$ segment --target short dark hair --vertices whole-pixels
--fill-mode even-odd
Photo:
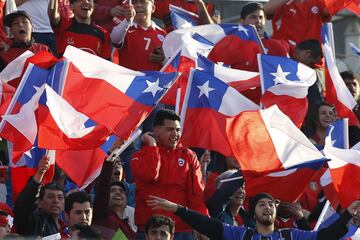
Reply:
[[[52,182],[47,184],[42,187],[41,187],[39,195],[39,199],[42,200],[45,194],[45,191],[48,190],[55,190],[62,191],[64,195],[64,189],[60,185],[55,182]]]
[[[85,225],[75,224],[71,227],[71,231],[73,232],[77,230],[80,231],[77,233],[78,239],[95,240],[102,240],[100,232],[91,226]]]
[[[154,127],[156,126],[160,126],[164,125],[164,122],[166,119],[176,121],[180,121],[180,117],[179,116],[175,111],[168,109],[162,109],[158,111],[155,117],[154,123]]]
[[[175,223],[171,218],[164,216],[160,215],[150,217],[145,225],[145,234],[148,234],[149,230],[153,228],[158,228],[164,225],[169,227],[169,230],[172,236],[175,232]]]
[[[348,79],[356,79],[356,78],[355,74],[351,71],[344,71],[340,73],[340,77],[341,76],[343,80]]]
[[[321,45],[321,44],[318,40],[314,39],[308,39],[301,42],[296,45],[296,49],[303,50],[310,50],[311,53],[311,57],[315,59],[318,58],[323,58],[323,51]]]
[[[82,191],[76,191],[78,192],[74,192],[68,195],[65,200],[65,212],[69,214],[73,207],[73,204],[76,203],[83,203],[87,202],[91,203],[91,201],[90,197],[86,192]]]
[[[240,15],[241,19],[245,19],[248,15],[258,10],[264,11],[264,8],[262,4],[257,2],[250,2],[243,6],[242,10]]]

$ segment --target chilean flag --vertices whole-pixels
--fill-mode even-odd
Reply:
[[[214,74],[215,77],[221,80],[238,91],[242,92],[251,88],[260,87],[260,78],[259,73],[255,72],[240,70],[236,69],[232,69],[223,65],[218,64],[214,63],[204,56],[199,54],[197,61],[197,67],[199,70],[203,70]]]
[[[235,157],[238,161],[244,174],[266,174],[291,169],[295,167],[308,166],[313,163],[325,161],[324,157],[309,140],[276,105],[267,109],[258,111],[251,111],[243,112],[227,124],[227,134],[231,149]]]
[[[360,6],[360,1],[358,0],[326,0],[325,2],[327,10],[329,11],[330,15],[334,15],[338,12],[345,8],[346,8],[354,13],[358,15],[360,15],[360,9],[359,4]]]
[[[44,177],[43,184],[50,183],[54,174],[55,155],[55,151],[48,151],[41,149],[37,147],[33,147],[28,151],[21,154],[20,160],[15,163],[10,159],[14,159],[13,154],[12,143],[8,143],[8,149],[10,162],[11,174],[11,179],[13,199],[14,201],[21,192],[25,186],[28,181],[28,179],[36,173],[39,162],[44,155],[48,155],[50,159],[50,167],[46,173]]]
[[[65,100],[77,110],[83,113],[100,125],[106,126],[111,131],[123,139],[127,139],[132,131],[137,128],[148,115],[176,80],[179,74],[175,73],[150,72],[141,72],[130,70],[71,46],[68,46],[63,56],[69,61],[66,77],[63,83],[62,96]]]
[[[8,64],[5,68],[0,74],[0,80],[7,83],[13,87],[17,88],[19,84],[21,79],[27,68],[30,63],[37,66],[45,69],[50,67],[59,61],[57,58],[50,53],[46,51],[41,51],[36,54],[29,51],[26,51],[21,55]]]
[[[57,72],[61,72],[62,68],[57,68],[61,62],[53,67],[51,71],[36,67],[30,63],[12,101],[0,125],[1,135],[5,138],[14,143],[14,152],[24,152],[31,148],[34,144],[37,137],[38,139],[38,146],[43,148],[52,149],[90,149],[100,146],[109,134],[108,130],[104,127],[93,127],[87,128],[83,125],[88,119],[85,115],[75,110],[52,89],[45,83],[49,80],[49,84],[56,83],[53,87],[58,86],[58,81],[52,77]]]
[[[4,82],[0,81],[0,115],[3,115],[8,107],[11,101],[11,100],[15,93],[15,88],[12,86]]]
[[[255,42],[260,48],[262,52],[264,52],[264,48],[262,43],[254,26],[250,25],[234,24],[225,23],[221,24],[210,24],[197,26],[190,28],[182,29],[178,29],[169,33],[165,38],[163,45],[164,53],[166,57],[170,57],[174,55],[178,50],[178,46],[181,46],[183,44],[182,35],[192,33],[197,33],[207,39],[211,42],[215,44],[225,37],[230,35],[234,35],[241,39],[241,40]]]
[[[213,43],[207,40],[207,39],[196,33],[194,34],[186,34],[182,36],[183,42],[179,48],[175,55],[172,56],[164,66],[161,71],[166,72],[180,72],[181,74],[177,81],[167,93],[164,97],[161,102],[165,104],[172,105],[176,105],[176,99],[178,99],[179,108],[182,103],[185,93],[190,69],[195,67],[199,52],[200,54],[207,56],[209,52],[210,52],[214,45]]]
[[[199,17],[198,15],[186,10],[171,4],[169,4],[170,15],[174,29],[181,29],[193,27],[198,25]]]
[[[356,146],[351,149],[343,149],[332,146],[332,138],[328,135],[326,139],[324,150],[325,156],[332,159],[328,164],[329,166],[333,184],[338,195],[340,201],[340,205],[344,208],[348,207],[352,202],[360,198],[360,192],[358,187],[360,183],[360,150]]]
[[[348,119],[339,119],[334,122],[330,126],[327,131],[327,134],[330,134],[331,138],[331,143],[333,147],[344,149],[348,149],[349,147],[348,130]],[[332,207],[336,209],[339,204],[339,199],[336,191],[332,182],[332,178],[329,169],[327,169],[325,173],[322,175],[320,179],[320,183],[323,188],[326,197],[330,202],[332,206]]]
[[[322,167],[323,163],[322,161],[316,162],[312,162],[307,165],[306,161],[298,166],[292,166],[291,169],[267,174],[250,174],[244,173],[246,193],[248,197],[254,196],[260,192],[265,192],[269,193],[274,197],[282,201],[294,202],[300,197],[306,187],[309,183]]]
[[[357,104],[354,98],[349,91],[341,77],[337,68],[333,52],[330,46],[328,40],[323,45],[325,54],[325,58],[327,69],[325,81],[326,89],[326,98],[327,102],[333,104],[335,107],[339,117],[344,118],[349,118],[349,126],[355,126],[360,127],[360,123],[355,114],[352,110]]]
[[[229,68],[228,66],[214,63],[204,56],[200,55],[197,60],[197,69],[203,69],[209,72],[213,72],[215,77],[225,82],[230,86],[237,90],[243,95],[248,98],[252,101],[258,104],[260,103],[261,94],[260,81],[260,77],[258,72],[254,72],[235,69]]]
[[[360,57],[360,49],[353,44],[354,43],[349,43],[351,49],[353,53],[359,57]]]
[[[233,156],[227,141],[226,131],[228,121],[236,116],[243,111],[248,110],[256,110],[260,107],[243,96],[236,90],[217,78],[212,74],[204,71],[192,69],[190,73],[186,94],[181,115],[183,129],[181,142],[185,145],[192,147],[197,147],[216,151],[226,156]]]
[[[2,117],[2,121],[0,123],[0,136],[14,143],[13,150],[18,152],[20,151],[24,152],[30,149],[34,144],[37,134],[37,123],[35,113],[38,107],[38,103],[43,91],[42,87],[46,80],[48,75],[48,70],[36,67],[30,64],[27,68],[16,92],[8,108]]]
[[[288,58],[268,55],[262,55],[258,54],[258,60],[260,71],[261,86],[263,94],[261,101],[262,105],[266,108],[276,104],[282,112],[286,114],[293,122],[296,126],[301,127],[303,121],[307,113],[308,107],[308,102],[307,98],[308,88],[316,82],[316,72],[312,69],[303,64]]]

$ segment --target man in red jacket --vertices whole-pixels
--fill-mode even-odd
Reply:
[[[152,133],[150,132],[144,134],[141,139],[144,144],[141,150],[135,153],[132,158],[131,165],[136,185],[136,199],[135,222],[139,230],[143,232],[147,220],[154,215],[164,215],[172,218],[176,223],[176,228],[175,239],[181,236],[181,239],[192,239],[192,228],[179,219],[176,215],[162,210],[153,210],[146,205],[146,200],[148,200],[150,195],[166,197],[177,203],[207,214],[207,210],[204,204],[202,177],[199,162],[194,152],[179,144],[180,134],[180,118],[173,110],[160,110],[156,116]]]

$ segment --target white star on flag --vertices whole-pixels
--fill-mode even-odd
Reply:
[[[275,77],[273,80],[275,83],[275,85],[282,83],[287,83],[285,82],[290,80],[286,79],[286,76],[290,74],[290,72],[284,72],[282,69],[280,63],[277,67],[277,72],[275,73],[269,73]]]
[[[209,97],[209,92],[213,91],[216,89],[209,87],[209,81],[206,81],[203,85],[199,86],[196,87],[198,87],[200,91],[199,95],[199,99],[202,95],[205,95],[208,99]]]
[[[234,27],[232,27],[238,29],[239,33],[241,30],[243,32],[248,36],[249,36],[248,33],[249,30],[244,27],[240,24],[238,26]]]
[[[25,152],[24,151],[24,155],[28,156],[29,158],[33,158],[32,157],[31,151],[36,147],[32,147],[31,149]]]
[[[159,79],[158,79],[154,82],[153,82],[146,80],[146,82],[148,86],[143,92],[144,93],[151,92],[154,98],[157,92],[162,90],[164,88],[159,87]]]

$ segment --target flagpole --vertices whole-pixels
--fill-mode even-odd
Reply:
[[[320,215],[316,224],[313,230],[315,231],[318,230],[319,227],[323,221],[323,219],[330,206],[330,204],[329,200],[327,200]]]
[[[220,183],[230,182],[233,181],[243,179],[243,176],[241,176],[237,177],[231,178],[220,180]]]
[[[182,106],[180,118],[181,120],[181,135],[182,133],[184,128],[184,124],[186,113],[186,109],[188,105],[189,97],[191,89],[191,86],[193,79],[194,72],[197,71],[193,68],[191,68],[190,71],[188,79],[188,81],[185,94],[184,99]]]
[[[179,116],[180,112],[180,107],[181,91],[181,87],[177,88],[176,98],[175,107],[175,111]]]
[[[135,141],[135,140],[142,132],[142,130],[141,129],[137,129],[130,135],[129,139],[125,141],[123,145],[121,145],[121,147],[114,149],[111,153],[106,159],[106,161],[108,161],[112,162],[116,160],[119,156],[131,143]]]

